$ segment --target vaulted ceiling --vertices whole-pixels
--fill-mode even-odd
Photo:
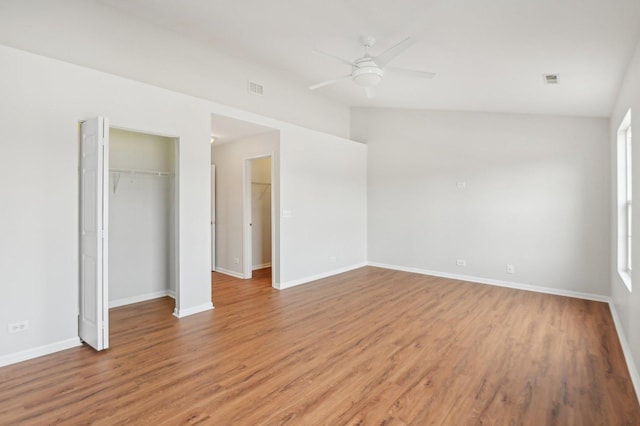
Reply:
[[[368,100],[362,89],[347,79],[318,90],[318,94],[351,106],[368,106],[598,116],[608,116],[623,74],[640,35],[640,0],[421,0],[281,0],[275,1],[253,0],[101,0],[120,10],[205,43],[231,55],[249,58],[279,71],[302,87],[351,72],[349,66],[312,52],[317,49],[351,60],[361,57],[364,51],[358,39],[364,35],[374,36],[378,41],[371,51],[375,55],[408,36],[416,43],[396,58],[392,65],[437,72],[435,79],[406,78],[388,73],[378,87],[375,98]],[[542,74],[559,74],[559,85],[544,85]]]

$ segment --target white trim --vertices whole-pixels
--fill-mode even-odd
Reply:
[[[251,182],[252,178],[251,174],[252,170],[250,162],[252,158],[244,158],[243,163],[243,228],[243,248],[242,279],[248,279],[252,278],[252,271],[251,267],[252,263],[252,198],[252,193]]]
[[[78,336],[65,340],[56,342],[22,351],[6,355],[0,356],[0,367],[9,365],[39,357],[75,347],[81,346],[82,343]]]
[[[579,292],[527,284],[504,281],[492,279],[434,271],[417,268],[386,264],[368,261],[367,265],[371,266],[420,274],[452,279],[465,281],[474,283],[485,284],[535,292],[576,298],[609,303],[610,298],[606,296],[591,293]]]
[[[127,305],[146,301],[164,297],[168,296],[175,299],[175,292],[171,290],[163,290],[131,297],[114,300],[109,302],[109,308],[114,308]]]
[[[618,274],[621,279],[625,285],[628,291],[631,292],[632,290],[632,281],[630,272],[628,270],[624,270],[618,269]]]
[[[217,269],[215,272],[241,279],[244,279],[244,275],[241,273],[234,271],[229,270],[219,267],[217,267]]]
[[[178,318],[184,318],[184,317],[215,309],[214,308],[213,304],[210,302],[205,304],[185,309],[178,310],[177,307],[174,311],[173,315]]]
[[[259,265],[254,265],[252,268],[253,271],[257,270],[271,267],[273,263],[269,262],[268,263],[264,263]]]
[[[275,227],[274,204],[275,192],[274,183],[275,153],[271,151],[243,158],[243,274],[241,278],[246,279],[252,278],[252,271],[256,269],[252,266],[253,250],[252,246],[253,242],[252,229],[252,172],[251,161],[266,158],[270,158],[270,170],[271,168],[270,178],[272,187],[270,193],[271,198],[270,202],[271,206],[271,227],[270,231],[271,235],[272,260],[279,258],[279,253],[275,253]]]
[[[309,283],[317,280],[344,273],[349,271],[367,266],[367,262],[362,262],[357,264],[352,265],[342,268],[336,269],[323,273],[310,276],[303,278],[282,283],[274,283],[273,287],[279,290],[282,290],[296,286]]]
[[[632,216],[631,211],[633,204],[632,195],[632,177],[633,171],[632,160],[633,150],[631,146],[631,139],[630,135],[631,125],[631,108],[629,108],[626,113],[617,131],[616,150],[616,166],[615,170],[616,178],[616,215],[617,219],[616,226],[616,267],[619,275],[625,285],[630,293],[632,290],[632,279],[631,275],[632,265],[632,247],[631,247],[633,231],[631,222]]]
[[[616,309],[615,304],[612,300],[608,301],[612,317],[626,362],[630,377],[639,403],[640,403],[640,375],[633,359],[631,349],[627,340],[619,317]]]

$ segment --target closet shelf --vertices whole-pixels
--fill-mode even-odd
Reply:
[[[136,176],[166,177],[171,177],[174,175],[172,172],[152,170],[134,169],[128,169],[110,168],[109,172],[114,174],[113,191],[115,195],[119,183],[121,175]]]
[[[108,170],[112,173],[115,173],[133,175],[143,175],[163,177],[169,177],[173,176],[173,173],[164,171],[151,170],[133,169],[125,169],[111,168]]]

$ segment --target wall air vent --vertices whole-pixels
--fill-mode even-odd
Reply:
[[[543,77],[545,84],[558,84],[559,82],[559,75],[557,74],[543,74]]]
[[[248,81],[247,83],[247,87],[248,93],[260,96],[263,96],[264,92],[264,88],[263,85],[257,83],[252,81]]]

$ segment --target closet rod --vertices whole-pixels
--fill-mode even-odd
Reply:
[[[125,174],[131,176],[139,175],[161,177],[172,177],[173,173],[168,172],[164,171],[146,170],[134,169],[128,169],[110,168],[109,172],[114,174],[113,189],[114,195],[117,191],[121,175]]]
[[[265,185],[270,186],[271,184],[272,183],[264,182],[255,182],[253,181],[250,183],[260,185]]]
[[[163,177],[168,177],[173,176],[173,173],[168,172],[164,171],[149,170],[133,169],[122,169],[112,168],[108,170],[113,173],[119,173],[133,175],[143,175]]]

